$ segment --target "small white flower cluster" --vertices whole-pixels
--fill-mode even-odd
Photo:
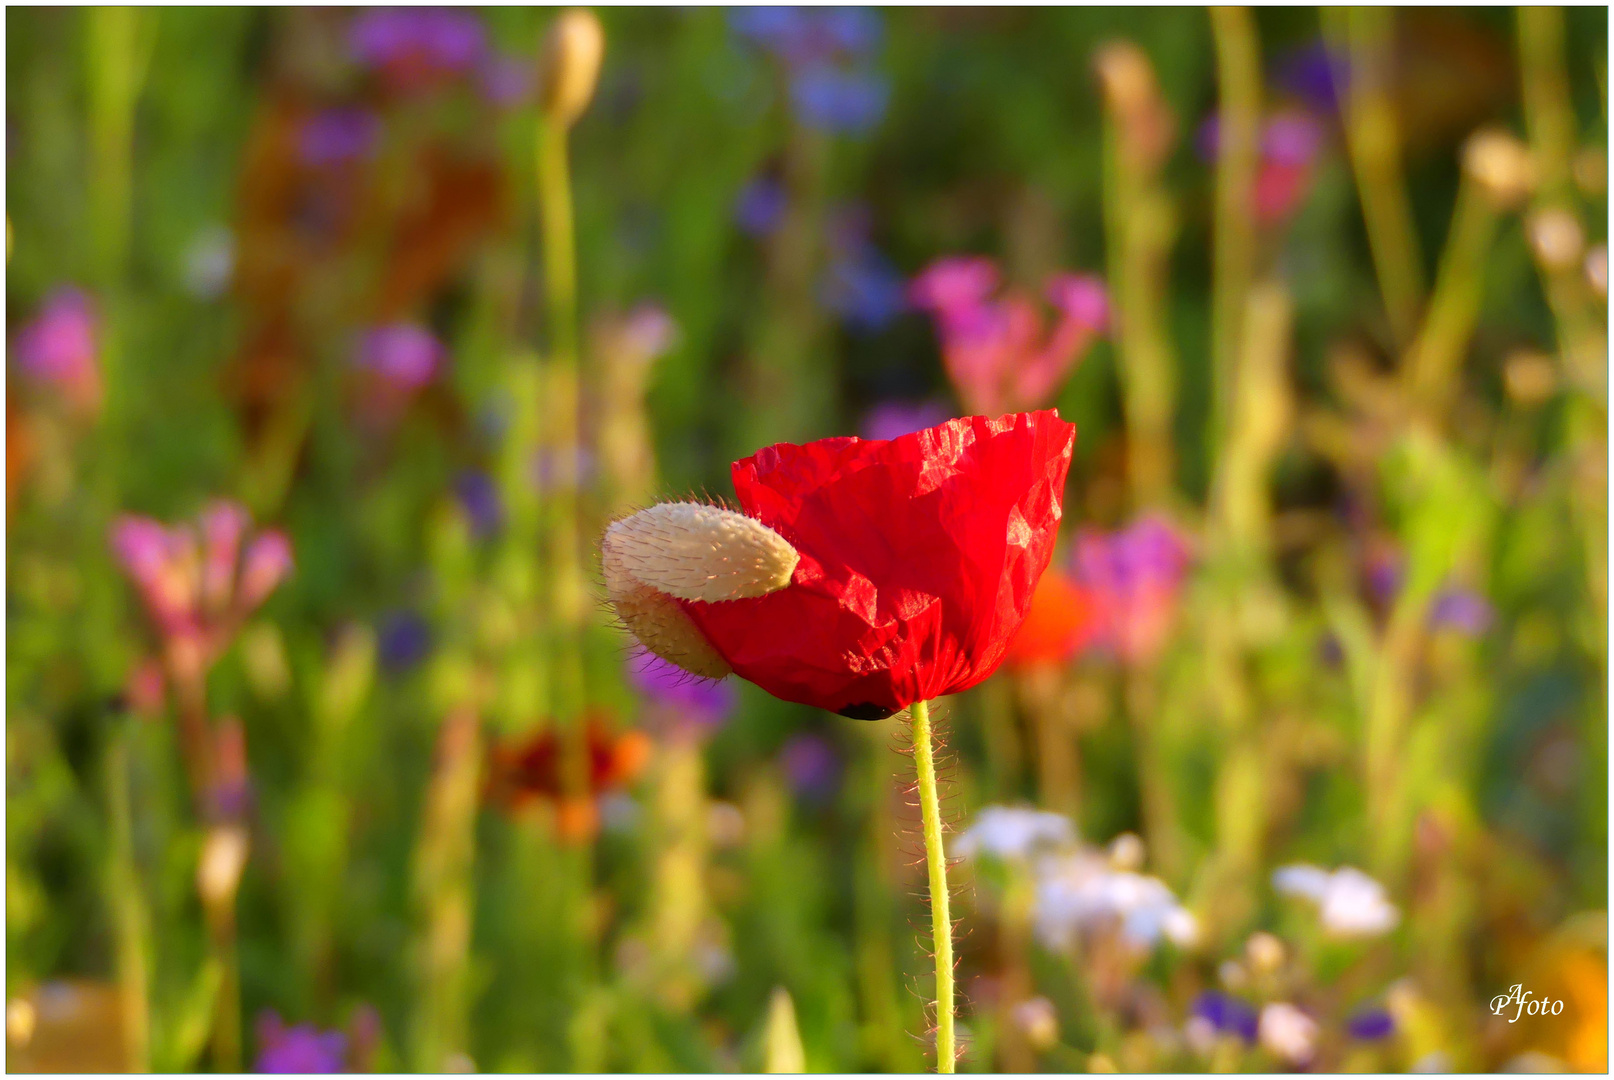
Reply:
[[[1039,937],[1053,949],[1068,949],[1085,933],[1119,932],[1130,944],[1147,949],[1164,937],[1182,946],[1191,945],[1198,937],[1198,923],[1160,879],[1136,872],[1142,861],[1141,842],[1130,833],[1119,839],[1109,852],[1079,843],[1073,823],[1062,815],[1029,809],[997,806],[984,808],[952,848],[952,854],[968,858],[988,857],[1030,865],[1035,887],[1032,917]]]
[[[1294,864],[1277,869],[1273,875],[1273,887],[1281,893],[1309,899],[1317,905],[1323,927],[1330,934],[1341,937],[1370,937],[1386,933],[1399,923],[1400,911],[1389,900],[1384,886],[1357,868],[1345,866],[1331,872],[1310,864]]]
[[[1020,807],[988,806],[981,811],[972,825],[960,835],[950,852],[954,856],[973,859],[985,855],[1004,860],[1014,859],[1025,860],[1042,850],[1068,847],[1076,843],[1076,831],[1071,821],[1063,815]]]

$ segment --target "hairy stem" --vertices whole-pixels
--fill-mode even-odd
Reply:
[[[932,915],[933,948],[936,968],[936,1028],[937,1072],[954,1073],[954,977],[950,911],[937,782],[932,746],[932,735],[927,702],[916,702],[910,708],[919,797],[921,809]]]

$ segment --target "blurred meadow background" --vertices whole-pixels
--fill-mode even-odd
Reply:
[[[689,682],[633,649],[602,603],[596,541],[611,518],[665,496],[731,497],[727,463],[766,444],[838,435],[889,437],[955,416],[1056,406],[1079,426],[1060,548],[1006,666],[979,688],[942,702],[965,1071],[1607,1069],[1607,9],[598,9],[295,9],[7,9],[6,1035],[11,1070],[919,1071],[930,1067],[928,913],[899,719],[868,724],[778,702],[746,684]]]

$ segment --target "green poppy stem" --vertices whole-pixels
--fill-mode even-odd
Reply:
[[[945,852],[943,848],[939,801],[928,704],[920,701],[910,707],[919,798],[921,810],[932,914],[933,949],[936,967],[936,1028],[937,1072],[954,1073],[954,967]]]

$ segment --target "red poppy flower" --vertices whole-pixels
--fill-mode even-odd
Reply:
[[[995,671],[1030,607],[1036,584],[1051,560],[1075,429],[1051,411],[959,419],[888,441],[833,438],[802,445],[777,444],[732,465],[732,476],[743,515],[683,504],[653,508],[613,526],[605,541],[606,578],[619,612],[650,649],[703,675],[732,670],[776,696],[860,719],[881,719],[913,703],[968,689]],[[680,610],[695,636],[679,630]],[[657,561],[657,544],[665,546],[669,556]]]

